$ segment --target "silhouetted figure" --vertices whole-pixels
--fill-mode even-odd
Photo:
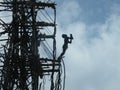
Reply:
[[[62,49],[63,47],[63,50],[61,54],[58,58],[59,61],[65,53],[68,47],[68,44],[71,43],[72,43],[73,37],[71,33],[69,38],[66,34],[63,34],[62,36],[64,39],[64,43]]]

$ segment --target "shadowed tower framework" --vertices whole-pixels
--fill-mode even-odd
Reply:
[[[55,37],[56,33],[56,4],[53,2],[49,0],[4,0],[0,2],[0,15],[4,15],[3,16],[0,20],[0,34],[1,38],[0,40],[1,44],[0,51],[1,49],[0,56],[0,90],[60,90],[62,89],[61,78],[62,68],[64,65],[62,62],[62,56],[64,55],[60,55],[58,59],[56,56],[56,41]],[[69,39],[71,38],[66,37]],[[64,51],[66,50],[65,48]]]

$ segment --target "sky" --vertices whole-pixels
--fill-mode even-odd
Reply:
[[[64,59],[66,66],[66,89],[64,90],[120,90],[120,41],[119,43],[120,35],[120,0],[58,0],[57,2],[56,0],[57,6],[57,42],[58,40],[57,45],[59,46],[58,51],[61,51],[62,49],[63,40],[61,36],[63,33],[68,34],[68,36],[72,33],[74,38],[73,42],[69,47],[65,55]]]
[[[57,50],[59,55],[61,50],[62,51],[63,40],[61,36],[64,33],[68,35],[73,34],[74,39],[72,43],[73,44],[70,44],[68,49],[65,55],[64,60],[66,67],[66,86],[65,90],[120,90],[120,40],[119,42],[120,36],[120,0],[56,0],[57,6],[57,33],[56,37],[57,43]]]

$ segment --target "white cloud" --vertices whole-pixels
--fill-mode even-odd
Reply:
[[[72,33],[74,37],[74,41],[73,41],[72,45],[68,46],[70,47],[67,51],[66,55],[65,60],[67,71],[66,90],[120,90],[120,85],[119,87],[120,79],[120,54],[119,56],[120,50],[120,44],[119,40],[120,36],[120,14],[118,11],[111,13],[111,15],[107,18],[105,23],[103,24],[97,24],[90,26],[80,21],[75,22],[72,17],[78,17],[78,12],[76,9],[71,7],[73,5],[69,4],[67,4],[69,5],[64,7],[69,7],[69,10],[73,9],[71,10],[74,11],[77,15],[70,13],[72,12],[68,12],[68,8],[64,10],[65,13],[60,12],[64,17],[69,19],[70,17],[70,20],[66,22],[66,21],[66,19],[60,20],[58,18],[58,22],[59,22],[61,26],[65,21],[66,23],[64,27],[59,27],[60,30],[63,29],[61,30],[63,31],[58,31],[59,35],[61,33]],[[77,10],[79,8],[80,8],[76,1],[75,3],[74,1],[74,5],[75,6],[77,6]],[[60,46],[60,44],[62,40],[59,42],[58,42]],[[91,34],[91,37],[88,36]]]
[[[65,0],[67,1],[63,1],[63,4],[62,2],[60,8],[59,6],[57,10],[58,10],[57,18],[58,18],[60,23],[63,23],[59,25],[64,25],[64,27],[70,22],[72,22],[77,19],[79,18],[76,18],[80,15],[81,9],[78,3],[74,0],[69,1]]]

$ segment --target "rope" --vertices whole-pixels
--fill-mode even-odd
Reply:
[[[47,20],[50,22],[51,22],[47,16],[41,11],[40,10],[41,13],[46,19]]]
[[[52,57],[52,53],[43,41],[42,44],[44,50],[48,56],[48,57]]]
[[[47,10],[44,10],[48,16],[51,20],[53,23],[54,21],[48,13]]]
[[[49,42],[45,41],[50,50],[51,52],[52,50],[52,49],[48,43]]]
[[[66,73],[65,64],[63,59],[62,58],[63,68],[64,75],[63,84],[63,90],[65,90],[65,85]]]
[[[63,59],[61,59],[62,64],[60,65],[59,69],[60,69],[60,72],[58,74],[56,78],[56,82],[55,82],[55,90],[65,90],[66,69],[65,69],[65,64]],[[61,80],[61,76],[63,74],[63,84],[61,84],[62,80]],[[63,69],[62,69],[63,68]],[[63,73],[64,73],[64,74]],[[62,86],[63,86],[63,87]],[[62,88],[62,89],[61,88]]]
[[[51,30],[47,27],[43,28],[49,33],[47,34],[52,34]],[[37,17],[42,21],[42,18],[41,20],[40,16]]]

